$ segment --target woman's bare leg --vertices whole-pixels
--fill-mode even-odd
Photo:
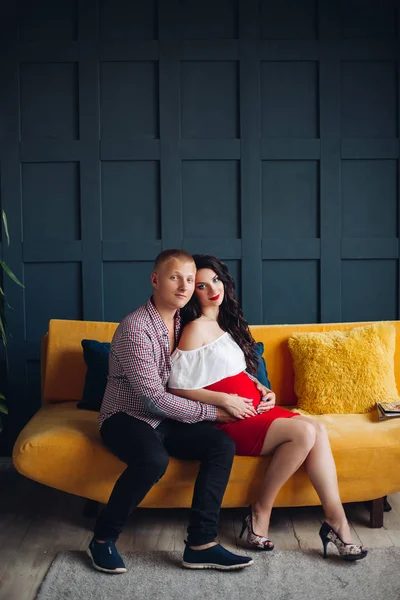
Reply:
[[[315,443],[316,431],[312,423],[308,423],[295,417],[289,419],[285,418],[276,419],[269,427],[260,455],[267,455],[274,452],[271,462],[266,474],[262,491],[258,500],[252,505],[253,515],[253,530],[257,535],[267,536],[272,508],[276,497],[281,487],[306,459]]]
[[[326,428],[316,420],[300,415],[294,419],[311,424],[315,429],[316,434],[315,443],[309,453],[304,463],[305,468],[310,479],[319,497],[326,516],[326,520],[338,533],[344,542],[351,543],[351,534],[339,493],[336,468]]]

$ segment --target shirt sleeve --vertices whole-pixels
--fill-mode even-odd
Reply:
[[[193,423],[203,421],[215,421],[217,416],[217,410],[215,406],[202,403],[177,396],[167,392],[162,382],[154,357],[152,341],[146,334],[142,333],[132,333],[132,337],[125,335],[120,338],[115,349],[117,359],[134,392],[145,405],[150,412],[163,418],[169,418],[186,423]]]

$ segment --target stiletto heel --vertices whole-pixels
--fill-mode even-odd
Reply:
[[[336,547],[340,555],[343,560],[352,561],[363,559],[369,552],[360,545],[350,544],[343,542],[339,535],[328,523],[324,522],[321,527],[319,533],[323,545],[324,553],[324,558],[327,558],[327,546],[329,542],[332,542]]]
[[[247,525],[246,518],[247,517],[243,516],[242,523],[242,527],[241,531],[239,535],[240,540],[241,539],[243,535]]]
[[[268,537],[259,535],[254,533],[253,529],[252,520],[252,509],[251,504],[248,508],[247,513],[243,518],[242,529],[239,535],[239,538],[242,538],[244,532],[247,527],[247,540],[248,544],[258,549],[265,551],[271,551],[274,549],[274,545]]]
[[[324,554],[323,556],[325,560],[327,557],[327,546],[329,542],[329,539],[322,534],[321,535],[321,531],[320,530],[320,535],[323,545]]]

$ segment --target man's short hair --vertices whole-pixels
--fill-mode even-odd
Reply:
[[[162,264],[163,264],[169,260],[174,258],[182,261],[193,262],[194,264],[194,259],[190,254],[183,250],[179,249],[167,249],[158,254],[155,260],[154,265],[153,271],[158,271]]]

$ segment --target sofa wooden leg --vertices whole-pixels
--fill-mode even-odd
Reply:
[[[387,496],[385,496],[384,499],[384,512],[390,512],[392,510],[392,506],[390,504],[387,499]]]
[[[384,500],[384,497],[382,497],[371,501],[370,510],[370,528],[381,528],[383,525]]]
[[[87,499],[83,510],[83,516],[87,518],[97,518],[99,510],[99,503],[96,501],[89,499]]]

